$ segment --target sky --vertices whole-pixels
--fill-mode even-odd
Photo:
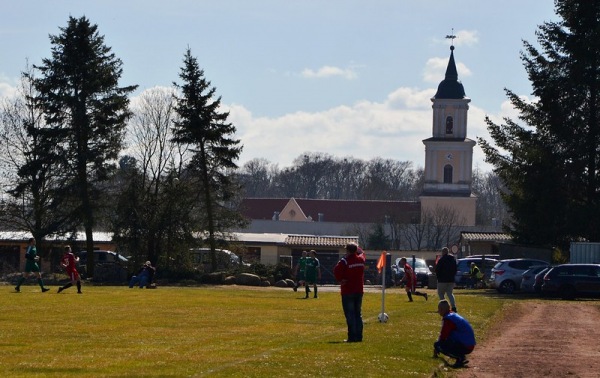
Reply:
[[[413,168],[424,167],[425,157],[424,140],[432,136],[432,98],[444,76],[450,53],[447,35],[454,34],[454,51],[459,77],[471,102],[468,117],[468,137],[490,139],[484,120],[487,115],[498,123],[506,116],[516,119],[516,114],[508,102],[504,87],[531,100],[531,88],[520,57],[524,40],[537,45],[536,31],[543,22],[558,21],[552,0],[513,0],[493,1],[471,0],[186,0],[18,0],[0,0],[0,98],[14,94],[21,73],[28,64],[39,64],[51,55],[50,35],[59,35],[70,17],[86,16],[105,38],[105,43],[124,64],[120,86],[139,85],[132,97],[154,87],[168,87],[180,82],[179,73],[188,46],[216,91],[243,147],[238,166],[257,158],[265,159],[281,168],[290,167],[295,159],[306,153],[318,153],[340,158],[352,157],[365,160],[379,158],[413,162]],[[491,170],[477,145],[474,151],[474,169]]]

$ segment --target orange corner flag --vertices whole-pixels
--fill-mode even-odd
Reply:
[[[379,273],[381,273],[386,264],[386,251],[383,251],[377,263],[377,268]]]

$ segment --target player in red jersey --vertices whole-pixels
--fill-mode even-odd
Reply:
[[[412,300],[412,294],[425,297],[426,302],[428,298],[428,294],[419,292],[416,291],[416,283],[417,281],[416,276],[411,266],[407,262],[406,258],[401,258],[400,263],[399,261],[400,267],[404,268],[404,275],[400,282],[405,282],[405,289],[408,296],[410,302],[414,301]]]
[[[58,293],[60,293],[64,290],[70,287],[75,283],[79,294],[82,294],[81,287],[81,282],[79,274],[76,268],[76,264],[79,258],[73,255],[70,245],[65,247],[65,252],[61,260],[61,265],[65,270],[71,281],[58,289]]]

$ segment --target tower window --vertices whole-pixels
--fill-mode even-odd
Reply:
[[[453,119],[451,116],[447,116],[446,121],[446,134],[452,134],[453,132]]]
[[[449,164],[444,166],[444,183],[448,183],[451,184],[452,182],[453,171],[453,167]]]

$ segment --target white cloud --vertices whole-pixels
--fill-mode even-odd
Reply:
[[[479,41],[478,32],[473,30],[462,30],[455,33],[456,37],[454,40],[454,46],[472,46],[476,45]]]
[[[254,118],[249,110],[240,105],[235,104],[230,106],[230,120],[237,128],[237,135],[244,147],[240,161],[240,165],[254,158],[264,158],[283,167],[291,165],[294,159],[306,152],[326,153],[340,158],[348,156],[366,160],[379,157],[412,162],[414,168],[424,165],[424,147],[422,140],[431,137],[431,114],[430,98],[434,92],[433,88],[421,91],[409,88],[400,88],[390,94],[383,103],[364,101],[358,102],[351,106],[340,106],[316,113],[298,112],[275,118],[262,117]]]
[[[352,80],[358,77],[355,71],[351,68],[347,69],[343,69],[338,67],[330,66],[324,66],[316,70],[314,70],[307,68],[301,72],[301,76],[307,78],[318,78],[341,77],[345,79]]]
[[[7,97],[12,97],[16,96],[18,89],[16,85],[17,85],[18,81],[16,80],[12,80],[7,77],[0,74],[0,98]]]

